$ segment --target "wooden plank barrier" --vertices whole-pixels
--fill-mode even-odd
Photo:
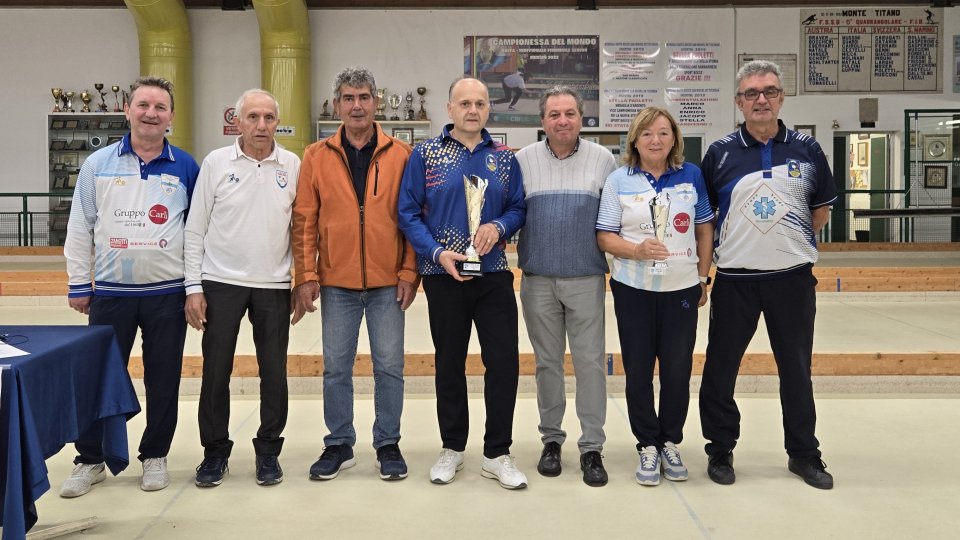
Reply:
[[[814,353],[812,370],[814,375],[827,376],[960,375],[960,353]],[[323,355],[289,355],[287,372],[289,377],[317,377],[323,374]],[[746,375],[774,375],[778,372],[772,353],[747,353],[741,365],[740,373]],[[433,354],[406,354],[405,376],[434,376]],[[238,377],[253,377],[257,375],[257,364],[255,355],[236,355],[233,376]],[[198,356],[185,356],[182,374],[184,378],[199,378],[202,374],[202,358]],[[372,377],[372,363],[369,354],[357,355],[354,376]],[[535,361],[533,353],[520,353],[520,375],[535,375]],[[468,354],[466,370],[467,375],[482,375],[484,370],[479,354]],[[129,372],[133,378],[143,378],[142,359],[136,356],[131,358]],[[623,375],[622,361],[619,353],[612,353],[612,375]],[[694,353],[693,375],[701,375],[705,358],[703,353]],[[572,362],[568,353],[565,359],[565,371],[567,375],[573,376]]]

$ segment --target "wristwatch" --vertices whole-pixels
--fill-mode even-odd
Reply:
[[[700,283],[706,285],[710,285],[712,282],[712,278],[709,276],[699,276]]]

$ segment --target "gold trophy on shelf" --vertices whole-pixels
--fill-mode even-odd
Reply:
[[[415,119],[415,115],[413,103],[414,99],[411,92],[408,91],[406,94],[405,99],[406,104],[404,108],[405,112],[405,120],[409,121],[413,121]]]
[[[464,183],[467,213],[468,229],[470,234],[468,246],[465,252],[466,260],[457,262],[457,269],[461,276],[482,277],[482,265],[480,257],[473,244],[475,237],[480,225],[482,208],[485,200],[485,191],[489,183],[488,179],[482,179],[475,175],[468,176],[464,175]]]
[[[417,92],[420,97],[419,101],[420,105],[420,108],[418,116],[419,120],[424,121],[428,120],[427,115],[424,107],[425,101],[425,94],[427,91],[426,87],[418,87]]]
[[[118,94],[120,90],[120,85],[111,85],[111,89],[115,95],[115,105],[114,112],[121,112],[120,104]]]
[[[665,236],[665,232],[669,224],[670,198],[667,193],[661,192],[654,197],[649,203],[654,229],[655,236],[658,241],[663,242]],[[668,267],[666,260],[656,260],[649,268],[649,273],[653,275],[662,275],[667,273]]]
[[[63,92],[62,88],[52,88],[51,91],[55,101],[55,106],[52,112],[61,112],[60,102]]]
[[[384,111],[386,104],[384,98],[386,92],[386,88],[379,88],[376,92],[378,103],[377,101],[375,120],[382,121],[386,120],[386,115],[385,117]]]
[[[103,83],[95,83],[94,86],[98,93],[100,94],[101,102],[97,107],[97,112],[107,112],[107,106],[105,101],[105,97],[107,93],[103,91],[104,85]]]
[[[86,113],[92,112],[89,105],[92,99],[91,95],[86,89],[80,93],[80,98],[83,103],[83,107],[81,108],[81,112]]]

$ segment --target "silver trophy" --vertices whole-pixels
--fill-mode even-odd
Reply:
[[[489,181],[474,175],[468,177],[464,174],[464,183],[467,213],[470,240],[465,253],[467,260],[457,262],[458,270],[461,276],[483,277],[481,259],[473,244],[475,237],[480,225],[481,213],[485,198],[485,191],[488,185]]]
[[[669,224],[670,204],[670,198],[667,193],[661,192],[649,202],[654,229],[655,236],[658,241],[663,242],[666,230]],[[656,260],[649,268],[649,273],[655,275],[662,275],[667,273],[668,267],[666,260]]]

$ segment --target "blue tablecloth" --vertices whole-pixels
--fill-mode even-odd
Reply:
[[[111,326],[3,326],[0,333],[11,335],[11,345],[22,339],[13,335],[25,336],[27,341],[14,346],[31,354],[24,356],[0,359],[0,365],[10,365],[2,371],[2,390],[0,394],[0,438],[0,469],[3,540],[22,538],[37,521],[35,501],[50,488],[45,461],[75,439],[95,422],[104,421],[103,445],[106,464],[114,475],[125,469],[129,462],[125,421],[141,410]]]

